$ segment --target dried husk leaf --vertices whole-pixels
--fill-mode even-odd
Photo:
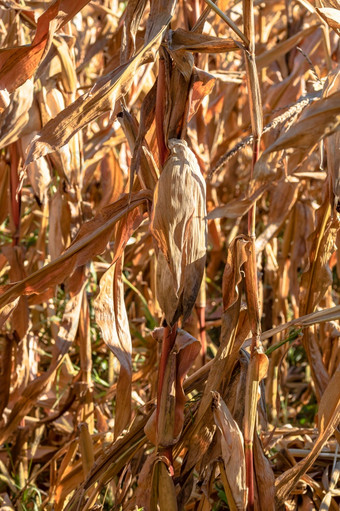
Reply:
[[[233,418],[228,408],[218,392],[212,392],[213,396],[213,409],[214,419],[221,433],[221,447],[224,466],[228,481],[232,492],[233,498],[238,510],[245,510],[247,503],[246,468],[245,466],[244,451],[243,436],[236,422]]]
[[[104,341],[120,362],[120,371],[117,386],[117,400],[115,422],[115,437],[117,437],[127,425],[130,419],[131,411],[131,393],[132,363],[131,359],[132,345],[127,314],[124,301],[124,287],[121,276],[122,268],[122,261],[120,258],[117,262],[111,265],[100,281],[100,292],[94,303],[96,317],[96,321],[102,332]]]
[[[152,483],[152,492],[150,506],[150,511],[171,511],[177,511],[177,502],[175,489],[173,481],[166,464],[160,456],[154,465]]]
[[[264,509],[267,511],[276,511],[275,502],[275,477],[270,463],[265,455],[258,435],[255,432],[254,441],[254,476],[256,481],[255,502],[255,507],[256,511],[260,511]]]
[[[157,243],[159,249],[157,270],[158,274],[157,297],[168,324],[172,326],[182,314],[185,320],[190,314],[200,288],[205,265],[206,253],[206,226],[205,183],[194,155],[187,145],[185,141],[170,139],[169,146],[171,153],[165,164],[161,175],[155,190],[150,229]]]
[[[149,511],[152,492],[152,487],[153,469],[157,454],[153,453],[147,457],[145,462],[142,468],[139,473],[138,478],[138,485],[136,489],[135,500],[137,507],[145,509],[145,511]]]

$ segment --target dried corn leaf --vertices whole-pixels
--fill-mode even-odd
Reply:
[[[306,457],[298,463],[292,468],[288,470],[276,479],[275,485],[277,498],[282,501],[296,485],[302,475],[305,474],[312,465],[329,438],[338,426],[340,421],[340,396],[339,392],[340,374],[340,367],[339,367],[329,383],[323,395],[320,403],[319,420],[319,435],[314,444],[313,447]]]
[[[3,111],[0,117],[0,148],[2,148],[17,140],[22,134],[28,123],[32,121],[32,112],[31,108],[33,100],[34,85],[32,80],[27,80],[24,84],[15,91],[7,108]],[[38,120],[34,129],[40,129],[40,120]]]
[[[320,8],[316,7],[316,11],[320,16],[331,28],[335,30],[335,31],[339,36],[340,32],[340,13],[339,9],[337,9],[329,7],[324,7]]]
[[[90,1],[88,0],[73,0],[70,2],[67,0],[56,0],[39,18],[37,24],[37,30],[31,45],[14,48],[4,49],[0,54],[0,88],[5,89],[11,92],[21,85],[28,79],[32,77],[39,65],[41,61],[46,55],[53,38],[54,33],[65,25],[79,11]]]
[[[240,198],[231,201],[227,204],[223,206],[219,206],[208,213],[208,219],[225,218],[237,218],[242,217],[263,194],[268,188],[268,185],[262,185],[248,197]]]
[[[290,148],[298,148],[303,151],[308,151],[325,137],[330,135],[339,129],[340,123],[340,91],[338,91],[314,103],[305,109],[300,119],[277,140],[268,148],[263,153],[263,157],[274,151]]]
[[[169,145],[171,153],[165,164],[155,190],[153,207],[150,228],[159,248],[158,261],[158,274],[157,297],[169,325],[173,325],[182,314],[185,320],[190,314],[200,288],[205,265],[206,251],[206,211],[205,200],[206,186],[195,156],[184,141],[171,139]]]
[[[244,319],[241,325],[242,335],[236,337],[240,316],[240,286],[242,279],[242,273],[244,264],[247,259],[246,247],[249,242],[249,237],[240,236],[235,238],[228,249],[227,263],[224,271],[222,288],[224,313],[222,319],[222,328],[219,348],[214,358],[203,393],[195,420],[194,430],[191,435],[188,451],[188,455],[185,465],[184,472],[189,472],[202,457],[211,443],[215,430],[215,426],[211,411],[212,391],[220,392],[227,384],[231,375],[231,371],[234,366],[236,356],[244,340],[244,336],[249,332],[249,323],[244,329]]]
[[[238,510],[245,510],[247,505],[246,467],[245,466],[243,436],[237,424],[223,400],[218,392],[212,392],[213,396],[213,406],[214,420],[220,431],[221,435],[221,445],[223,461],[226,474],[232,493],[233,498]]]
[[[20,299],[20,296],[18,296],[10,303],[1,307],[0,312],[0,328],[2,328],[2,327],[18,304]]]
[[[320,26],[319,24],[315,24],[300,31],[289,38],[282,41],[274,45],[274,47],[262,53],[256,57],[256,64],[258,69],[269,66],[273,61],[279,58],[287,53],[294,48],[305,38],[316,30]]]
[[[18,426],[20,422],[31,410],[39,396],[48,390],[54,379],[56,371],[61,365],[67,352],[68,352],[77,332],[82,298],[82,289],[78,294],[70,298],[67,304],[58,333],[51,363],[47,371],[27,385],[23,391],[21,397],[16,401],[6,424],[0,431],[0,443],[5,442]]]
[[[26,278],[14,284],[6,286],[6,289],[0,297],[0,308],[9,303],[22,294],[28,295],[41,293],[58,283],[64,281],[73,271],[76,267],[81,266],[98,254],[103,252],[107,243],[111,236],[116,222],[123,217],[127,213],[147,200],[152,198],[149,191],[144,191],[132,195],[131,199],[127,194],[122,198],[113,204],[106,207],[92,220],[83,224],[76,238],[63,254],[58,257],[53,261]]]
[[[124,287],[122,279],[122,253],[123,247],[127,242],[133,231],[137,213],[133,212],[128,216],[130,217],[120,241],[120,246],[115,252],[114,262],[105,273],[100,282],[100,291],[94,303],[96,321],[102,332],[103,339],[109,348],[118,359],[120,363],[120,371],[117,386],[117,396],[115,422],[115,437],[117,438],[129,422],[131,413],[131,392],[132,370],[132,362],[131,358],[132,346],[128,320],[124,299]]]
[[[51,182],[50,167],[45,157],[33,162],[27,167],[28,178],[30,182],[33,189],[34,194],[39,202],[39,204],[44,204],[47,199],[47,191]],[[25,135],[21,137],[23,155],[25,153],[26,148],[34,136],[35,136],[36,132],[34,132],[30,135]]]
[[[121,48],[121,63],[127,62],[132,56],[135,52],[136,46],[136,36],[146,4],[146,0],[130,0],[127,4],[125,12],[125,16],[123,28]]]
[[[211,93],[215,85],[216,80],[213,75],[194,66],[192,72],[192,82],[191,97],[188,115],[188,122],[189,122],[198,109],[202,102],[205,97]]]
[[[267,511],[276,511],[275,502],[275,476],[270,462],[265,455],[258,435],[255,432],[254,441],[254,474],[256,482],[255,504],[255,508],[259,511],[263,509]]]
[[[228,251],[226,266],[224,270],[222,287],[223,297],[223,305],[224,311],[226,311],[235,304],[239,297],[239,286],[242,280],[243,267],[247,260],[248,256],[246,250],[250,243],[250,238],[240,235],[234,239]]]
[[[168,46],[170,51],[181,51],[183,50],[192,52],[211,53],[225,52],[242,49],[242,45],[231,38],[225,39],[211,36],[207,34],[202,34],[178,28],[174,31],[169,31],[168,36]]]
[[[145,58],[152,48],[155,52],[157,48],[157,41],[166,28],[166,23],[162,24],[158,23],[158,30],[156,34],[135,56],[126,63],[120,66],[112,72],[100,78],[90,92],[83,95],[47,123],[31,144],[30,150],[25,163],[27,165],[36,159],[53,151],[64,145],[81,129],[105,112],[113,111],[116,101],[127,92],[133,81],[136,70],[143,63]]]

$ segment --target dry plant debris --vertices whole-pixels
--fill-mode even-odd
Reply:
[[[248,511],[339,510],[340,440],[340,231],[340,4],[338,0],[244,1],[213,0],[0,0],[0,442],[0,508],[4,510]]]

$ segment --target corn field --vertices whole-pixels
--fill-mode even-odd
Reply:
[[[340,298],[340,0],[0,0],[0,510],[133,511],[338,511],[340,502]]]

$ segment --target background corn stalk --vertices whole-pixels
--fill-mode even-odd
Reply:
[[[190,2],[170,0],[24,1],[0,1],[0,279],[0,441],[0,507],[6,509],[142,509],[149,510],[296,509],[338,509],[340,383],[339,266],[339,6],[336,0],[256,3],[200,0]]]

